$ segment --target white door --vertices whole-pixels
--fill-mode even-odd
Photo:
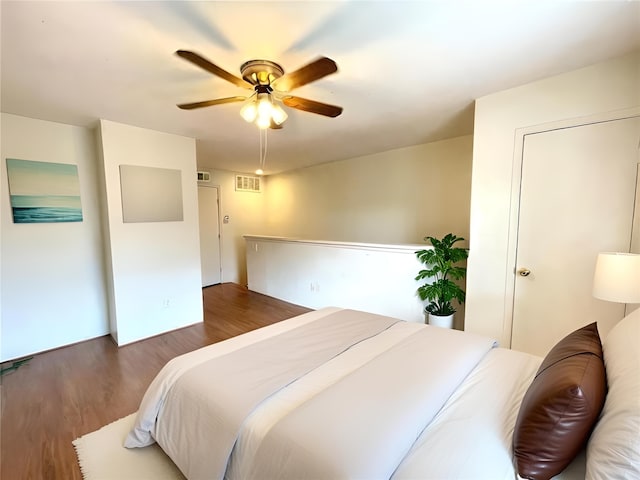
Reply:
[[[514,306],[511,348],[543,356],[559,340],[572,331],[595,321],[600,321],[605,334],[624,314],[624,306],[592,298],[592,283],[597,253],[603,251],[629,251],[632,229],[638,166],[638,144],[640,136],[640,118],[636,117],[527,135],[524,141],[519,214]]]
[[[221,283],[220,229],[219,216],[218,187],[198,186],[199,219],[202,284],[203,287]]]

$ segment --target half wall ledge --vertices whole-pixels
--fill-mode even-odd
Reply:
[[[258,235],[243,235],[246,242],[246,254],[248,285],[249,290],[313,309],[329,306],[356,309],[416,322],[424,322],[423,303],[415,293],[420,283],[413,279],[422,267],[414,252],[430,247],[425,245],[360,243],[325,240],[314,240]]]

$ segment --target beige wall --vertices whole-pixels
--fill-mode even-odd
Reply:
[[[473,174],[471,202],[470,249],[467,283],[466,329],[497,338],[502,345],[509,346],[511,325],[510,291],[514,276],[513,252],[517,225],[517,192],[514,188],[519,178],[517,167],[520,161],[522,136],[524,131],[542,130],[561,121],[567,126],[571,123],[578,125],[590,118],[623,116],[640,105],[640,53],[624,57],[532,83],[481,98],[476,101],[473,158]]]
[[[262,193],[235,192],[235,172],[202,168],[211,173],[211,185],[219,186],[221,198],[220,210],[221,218],[228,214],[230,223],[221,223],[222,282],[247,283],[244,234],[251,234],[352,242],[402,244],[422,244],[424,235],[441,236],[451,231],[468,239],[471,172],[472,136],[465,136],[443,141],[415,146],[306,168],[264,178]]]
[[[443,141],[409,147],[312,167],[268,177],[266,197],[267,204],[265,231],[255,233],[308,239],[395,244],[422,243],[424,235],[441,236],[451,231],[468,239],[471,174],[472,136],[465,136]]]
[[[265,201],[268,180],[262,183],[262,193],[235,191],[235,172],[220,170],[213,170],[206,168],[198,169],[202,171],[207,171],[211,173],[211,181],[209,185],[218,186],[220,190],[221,242],[222,282],[231,282],[247,285],[244,234],[264,233]],[[223,223],[222,219],[226,216],[230,217],[228,223]]]

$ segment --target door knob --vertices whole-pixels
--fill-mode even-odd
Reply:
[[[518,275],[525,277],[529,276],[531,273],[531,271],[529,269],[525,268],[521,268],[517,270]]]

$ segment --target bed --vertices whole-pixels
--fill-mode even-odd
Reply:
[[[601,344],[594,324],[567,337],[545,359],[498,347],[492,339],[464,332],[433,327],[353,310],[324,308],[186,354],[169,361],[150,385],[140,406],[134,427],[124,442],[127,448],[141,448],[157,442],[188,479],[458,479],[552,478],[640,478],[640,411],[639,374],[640,354],[632,339],[640,338],[640,310],[624,319]],[[577,375],[578,388],[563,383]],[[620,445],[613,453],[610,447],[612,435]],[[557,402],[549,408],[549,387]],[[622,376],[622,388],[610,384]],[[558,391],[572,398],[557,400]]]

